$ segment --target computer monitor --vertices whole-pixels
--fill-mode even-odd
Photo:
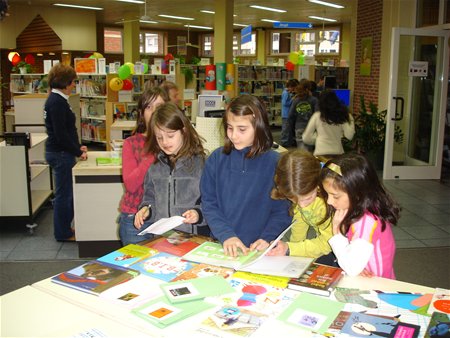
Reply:
[[[198,116],[203,117],[205,116],[205,111],[210,110],[217,110],[222,108],[223,95],[204,95],[200,94],[202,95],[198,95]]]
[[[333,91],[335,92],[340,101],[348,107],[350,106],[350,90],[348,89],[334,89]]]
[[[218,109],[216,110],[205,110],[204,113],[205,117],[223,118],[221,117],[223,117],[226,111],[225,109]]]
[[[335,89],[337,88],[337,83],[336,76],[331,76],[329,75],[324,77],[324,88]]]

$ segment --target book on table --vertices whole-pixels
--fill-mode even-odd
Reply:
[[[158,253],[158,250],[143,246],[135,244],[129,244],[125,246],[103,256],[96,259],[99,261],[106,262],[112,264],[121,266],[128,267],[138,261],[154,255]]]
[[[146,242],[142,244],[147,247],[158,250],[158,251],[167,253],[181,257],[201,244],[212,239],[205,236],[183,232],[183,231],[173,230]]]
[[[343,275],[343,271],[341,268],[318,264],[319,263],[312,263],[304,273],[300,277],[296,278],[291,278],[288,283],[288,288],[295,290],[302,291],[319,295],[329,296],[333,289],[333,288],[342,277]]]
[[[95,260],[93,260],[75,268],[52,277],[52,282],[92,294],[97,295],[119,284],[130,280],[138,276],[139,272],[133,269]]]

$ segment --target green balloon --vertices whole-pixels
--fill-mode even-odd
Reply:
[[[129,77],[131,73],[130,69],[127,65],[123,65],[119,68],[118,73],[118,75],[121,80],[124,80]]]
[[[149,67],[147,63],[143,63],[143,72],[144,74],[148,73]]]

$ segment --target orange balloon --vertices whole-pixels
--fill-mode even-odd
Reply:
[[[13,66],[16,66],[21,60],[21,58],[19,54],[15,54],[12,59],[11,62]]]

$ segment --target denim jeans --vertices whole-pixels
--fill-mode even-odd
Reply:
[[[53,218],[54,224],[54,236],[56,240],[64,240],[72,236],[71,223],[74,217],[73,194],[72,169],[76,162],[76,159],[74,155],[61,151],[63,152],[46,152],[46,160],[49,164],[51,166],[55,184],[54,191],[55,197],[53,203],[54,214]]]
[[[118,220],[119,226],[119,235],[123,246],[131,243],[135,244],[142,241],[153,238],[155,236],[152,234],[138,235],[139,231],[140,232],[150,225],[150,223],[145,221],[141,229],[136,229],[134,225],[134,218],[135,214],[125,213],[121,213]]]

